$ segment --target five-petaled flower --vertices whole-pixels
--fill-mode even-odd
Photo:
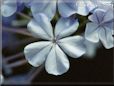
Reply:
[[[85,47],[83,43],[83,37],[79,36],[75,36],[67,37],[70,35],[74,33],[77,29],[79,25],[78,20],[76,19],[70,18],[72,17],[66,18],[60,18],[60,19],[56,25],[55,28],[55,29],[53,32],[51,24],[48,18],[43,14],[39,14],[39,20],[34,20],[34,19],[29,22],[28,26],[28,30],[36,37],[41,38],[46,40],[48,41],[44,41],[32,43],[26,46],[24,50],[25,56],[29,63],[35,67],[37,67],[44,63],[45,63],[45,67],[46,71],[50,74],[56,75],[60,75],[68,71],[69,67],[69,62],[67,56],[66,57],[65,53],[69,56],[75,58],[77,58],[81,56],[85,53]]]
[[[85,38],[90,41],[94,42],[98,42],[99,40],[100,39],[104,46],[104,47],[108,49],[114,47],[114,43],[113,32],[112,34],[113,30],[114,26],[113,28],[114,20],[113,11],[113,7],[112,6],[108,6],[108,8],[106,5],[105,9],[103,8],[104,9],[99,9],[94,12],[93,14],[89,16],[89,20],[93,22],[91,22],[87,23],[85,34]]]

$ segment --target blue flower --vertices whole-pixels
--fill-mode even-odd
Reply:
[[[23,10],[24,6],[24,4],[27,4],[31,1],[27,0],[4,0],[1,6],[1,12],[2,16],[7,17],[11,16],[18,11],[19,11]]]
[[[85,53],[85,48],[83,42],[83,37],[79,36],[73,36],[67,37],[70,35],[74,33],[77,29],[79,25],[77,18],[76,20],[69,17],[70,18],[60,18],[60,19],[57,23],[55,27],[55,30],[53,31],[52,27],[48,18],[43,14],[39,14],[39,17],[37,21],[34,19],[30,21],[28,25],[28,29],[33,35],[34,36],[38,38],[41,38],[48,41],[43,41],[32,43],[26,46],[24,49],[25,56],[29,63],[35,67],[38,67],[44,63],[45,63],[45,67],[46,71],[50,74],[56,75],[60,75],[68,71],[68,70],[70,66],[68,59],[66,55],[66,54],[70,56],[70,57],[77,58],[81,56]]]
[[[113,30],[114,26],[113,28],[114,20],[113,11],[113,7],[111,6],[110,6],[105,7],[108,9],[106,9],[102,10],[104,9],[99,9],[95,11],[94,12],[93,14],[89,16],[89,20],[93,22],[91,22],[87,23],[85,34],[85,38],[90,41],[93,42],[99,42],[100,39],[102,43],[103,43],[104,47],[108,49],[114,47],[114,43],[113,32],[112,34]]]

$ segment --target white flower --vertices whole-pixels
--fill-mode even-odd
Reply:
[[[114,28],[113,26],[114,22],[114,18],[113,13],[114,13],[113,11],[113,7],[111,6],[107,6],[108,9],[102,10],[104,9],[99,9],[94,12],[90,17],[89,15],[89,20],[93,22],[89,22],[86,27],[85,36],[86,39],[92,42],[99,42],[99,38],[100,39],[104,46],[104,47],[108,49],[114,47],[114,41],[113,34],[112,32]]]
[[[40,14],[39,16],[39,20],[34,20],[34,19],[29,22],[28,27],[29,31],[31,31],[34,36],[39,38],[39,37],[48,41],[44,41],[32,43],[26,46],[24,50],[25,56],[29,63],[35,67],[37,67],[45,63],[45,67],[46,71],[50,74],[56,75],[60,75],[68,71],[70,65],[67,57],[65,54],[65,53],[71,57],[76,58],[80,57],[81,56],[85,53],[85,48],[83,44],[83,37],[79,36],[75,36],[67,37],[70,35],[74,33],[77,29],[79,25],[78,21],[69,17],[70,18],[61,18],[56,25],[55,28],[54,32],[53,32],[51,24],[49,20],[44,14]]]

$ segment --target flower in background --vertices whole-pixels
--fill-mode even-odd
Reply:
[[[106,9],[102,10],[104,9],[99,9],[95,11],[94,12],[93,14],[89,16],[89,20],[93,22],[91,22],[87,23],[85,34],[85,38],[90,41],[93,42],[99,42],[99,38],[100,39],[104,46],[104,47],[108,49],[114,47],[114,40],[112,31],[113,31],[114,18],[113,13],[113,8],[114,7],[110,6],[105,7],[108,9]]]
[[[106,5],[104,6],[108,5],[111,5],[113,2],[113,0],[96,0],[94,1],[97,5],[98,6]]]
[[[39,14],[38,20],[37,21],[35,20],[34,19],[29,22],[28,27],[29,31],[32,32],[32,33],[35,37],[40,38],[47,40],[48,41],[44,41],[32,43],[26,46],[24,50],[25,56],[29,63],[35,67],[38,67],[44,63],[45,63],[45,67],[46,71],[50,74],[56,75],[60,75],[68,71],[70,65],[67,57],[66,54],[70,56],[70,57],[77,58],[81,56],[85,53],[85,47],[83,43],[83,37],[79,36],[75,36],[67,37],[70,35],[74,33],[77,29],[79,25],[78,20],[74,19],[69,17],[70,18],[60,18],[60,19],[56,25],[55,28],[54,32],[53,33],[52,27],[48,18],[43,14]]]
[[[1,73],[0,75],[0,85],[3,83],[4,79],[3,75]]]
[[[53,18],[56,12],[56,0],[52,1],[48,0],[40,0],[42,1],[38,0],[35,0],[31,1],[30,5],[29,3],[31,10],[32,14],[34,18],[34,19],[38,20],[38,15],[41,13],[45,14],[48,18],[50,20]]]
[[[23,10],[24,6],[24,4],[29,4],[30,0],[3,0],[1,6],[1,12],[2,16],[7,17],[11,16],[18,11],[19,11]]]
[[[61,16],[66,17],[68,17],[76,13],[84,16],[88,15],[89,13],[90,12],[96,8],[96,6],[94,2],[93,1],[95,0],[58,0],[58,6],[59,14],[60,12]]]
[[[78,14],[84,16],[88,15],[89,13],[93,11],[100,6],[105,5],[110,5],[111,4],[113,0],[58,0],[58,8],[60,15],[64,17],[68,17],[72,15],[77,13]]]

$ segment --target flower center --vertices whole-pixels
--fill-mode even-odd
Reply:
[[[57,43],[56,39],[55,38],[51,41],[54,43]]]

